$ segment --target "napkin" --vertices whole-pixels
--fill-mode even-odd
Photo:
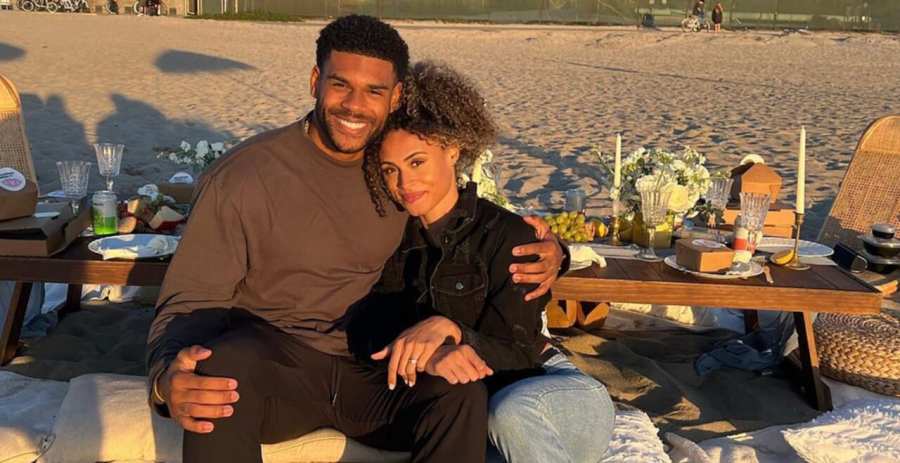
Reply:
[[[591,247],[584,245],[574,244],[568,246],[571,258],[570,270],[576,270],[588,267],[593,263],[598,264],[601,268],[606,266],[606,262],[604,258],[596,253]]]

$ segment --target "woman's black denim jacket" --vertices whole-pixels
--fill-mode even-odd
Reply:
[[[410,217],[401,245],[385,265],[380,281],[369,295],[351,310],[347,333],[351,351],[362,359],[393,341],[401,331],[432,315],[442,315],[456,322],[462,330],[462,343],[470,345],[494,371],[526,369],[536,367],[541,349],[547,340],[542,335],[542,311],[550,298],[548,294],[527,302],[523,297],[537,285],[513,283],[509,269],[510,264],[534,261],[534,256],[516,257],[511,254],[513,247],[535,241],[534,229],[515,214],[477,197],[475,184],[471,183],[460,191],[460,197],[440,237],[440,251],[437,263],[429,265],[428,245],[419,218]],[[427,275],[429,266],[435,268],[431,276]]]

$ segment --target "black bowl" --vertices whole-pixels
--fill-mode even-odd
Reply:
[[[900,240],[883,240],[867,236],[862,237],[863,246],[870,255],[891,259],[900,256]]]

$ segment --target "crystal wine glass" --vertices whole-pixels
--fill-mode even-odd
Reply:
[[[69,201],[74,213],[77,215],[81,199],[87,195],[91,163],[89,162],[73,160],[59,161],[56,163],[62,190],[65,196]]]
[[[748,239],[751,244],[751,250],[755,248],[759,234],[763,229],[770,202],[770,198],[769,194],[744,192],[740,193],[741,223],[748,231]]]
[[[727,205],[728,199],[730,195],[733,179],[727,178],[714,178],[705,197],[714,210],[714,215],[712,219],[717,241],[723,242],[720,231],[720,227],[722,222],[722,214]]]
[[[666,188],[656,188],[640,191],[642,220],[648,231],[649,237],[648,247],[641,250],[637,257],[643,261],[657,262],[661,260],[654,251],[654,244],[656,227],[663,224],[667,218],[669,200],[671,195],[671,190]]]
[[[106,177],[106,189],[113,192],[113,178],[119,175],[124,148],[124,144],[101,143],[94,145],[100,174]]]

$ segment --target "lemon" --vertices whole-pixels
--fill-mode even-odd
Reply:
[[[606,237],[608,233],[608,229],[607,227],[603,222],[599,221],[594,221],[595,229],[596,236],[601,239]]]
[[[779,265],[785,265],[789,263],[794,257],[794,253],[793,249],[787,249],[778,252],[772,255],[770,259],[774,264]]]

